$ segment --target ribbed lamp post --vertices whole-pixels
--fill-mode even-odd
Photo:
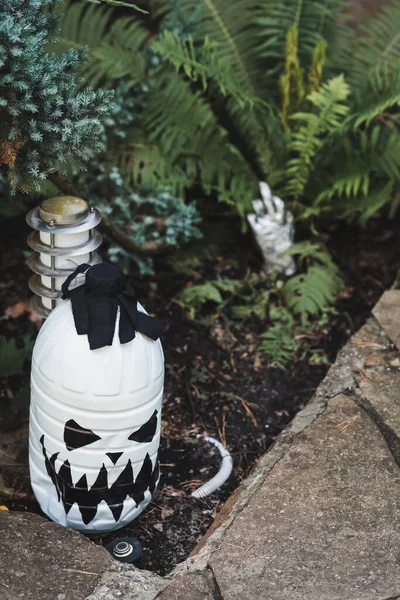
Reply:
[[[95,229],[102,219],[98,209],[89,206],[85,200],[72,196],[59,196],[43,200],[39,206],[32,209],[27,216],[27,223],[35,230],[29,235],[27,241],[33,252],[26,263],[34,273],[29,281],[29,286],[34,295],[31,300],[31,308],[42,317],[46,317],[50,312],[61,300],[61,287],[66,278],[82,263],[93,265],[101,262],[101,258],[97,251],[102,242],[102,235]]]

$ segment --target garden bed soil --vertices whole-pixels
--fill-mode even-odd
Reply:
[[[177,273],[163,263],[156,265],[156,276],[140,280],[132,275],[139,298],[149,311],[166,320],[168,325],[163,341],[166,363],[166,381],[162,421],[163,435],[160,457],[163,477],[148,509],[133,523],[116,533],[94,537],[96,542],[104,545],[120,535],[138,537],[145,551],[137,565],[164,575],[185,559],[211,524],[224,502],[296,413],[309,401],[328,368],[326,364],[313,365],[306,361],[296,361],[284,371],[269,366],[257,349],[257,338],[266,326],[254,316],[232,331],[225,321],[212,318],[208,307],[193,321],[172,298],[190,282],[216,277],[217,272],[237,278],[250,269],[259,270],[259,260],[249,236],[234,235],[236,248],[240,250],[234,261],[225,253],[188,275]],[[400,238],[399,219],[389,220],[376,218],[365,231],[340,224],[331,227],[329,246],[342,271],[347,286],[335,305],[339,313],[330,326],[319,331],[314,342],[325,351],[331,362],[346,341],[364,322],[383,291],[392,285],[400,265]],[[27,335],[35,335],[38,325],[24,308],[29,295],[27,283],[30,273],[24,262],[25,240],[28,230],[21,218],[0,222],[1,232],[0,250],[3,259],[0,274],[0,334],[22,343]],[[13,418],[9,419],[9,401],[4,398],[0,402],[0,476],[0,501],[11,510],[40,511],[31,494],[27,470],[26,426],[27,402],[21,404]],[[194,500],[189,493],[207,480],[217,471],[220,460],[216,449],[195,436],[204,432],[223,441],[232,453],[235,473],[220,490],[208,498]],[[2,382],[16,391],[29,381],[28,363],[25,372]],[[8,467],[4,458],[7,454],[11,457]]]

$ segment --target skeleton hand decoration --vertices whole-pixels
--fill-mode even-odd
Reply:
[[[69,297],[53,310],[40,331],[33,353],[31,387],[30,438],[30,467],[32,487],[42,510],[54,521],[81,531],[99,532],[119,529],[138,516],[150,501],[159,479],[158,453],[164,373],[163,349],[158,339],[163,324],[148,316],[137,302],[132,289],[124,285],[121,272],[114,266],[103,263],[92,267],[81,265],[73,275],[86,271],[86,283],[69,291],[72,275],[63,291]]]
[[[284,253],[293,243],[294,236],[293,217],[285,208],[284,203],[280,198],[271,195],[270,187],[264,182],[260,182],[260,189],[262,200],[253,200],[254,213],[248,215],[248,221],[264,259],[265,269],[267,272],[276,271],[282,271],[287,275],[292,275],[295,271],[295,267],[293,259],[290,255]]]

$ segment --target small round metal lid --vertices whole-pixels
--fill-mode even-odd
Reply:
[[[52,225],[63,225],[74,224],[85,218],[89,212],[89,207],[87,202],[80,198],[72,196],[56,196],[42,201],[39,207],[39,215],[42,220]]]
[[[115,558],[121,562],[130,563],[134,563],[141,557],[143,550],[142,544],[140,542],[137,538],[127,537],[121,537],[123,538],[118,538],[109,543],[106,548]]]

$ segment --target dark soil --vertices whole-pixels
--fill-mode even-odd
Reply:
[[[166,362],[166,382],[163,413],[163,439],[161,449],[162,478],[152,502],[142,516],[119,532],[95,538],[96,542],[105,544],[119,536],[129,535],[139,538],[145,549],[137,566],[165,574],[185,559],[211,524],[224,502],[295,414],[309,401],[328,368],[325,364],[313,365],[306,361],[296,361],[284,371],[271,367],[257,350],[258,335],[265,330],[265,324],[254,317],[237,326],[223,317],[215,318],[208,306],[193,320],[188,319],[184,309],[171,299],[191,281],[203,281],[222,273],[226,277],[243,277],[247,269],[259,269],[259,259],[249,238],[238,233],[229,237],[235,241],[235,248],[223,247],[220,255],[206,261],[189,274],[178,274],[164,263],[156,264],[156,277],[140,280],[133,275],[139,298],[149,311],[165,319],[169,325],[163,339]],[[368,229],[362,230],[338,224],[331,227],[329,246],[342,271],[347,287],[337,302],[338,315],[331,326],[318,332],[315,341],[316,346],[324,349],[331,362],[352,333],[361,326],[384,290],[392,285],[400,265],[400,238],[399,219],[387,220],[383,218],[372,221]],[[0,334],[21,340],[36,333],[37,325],[29,320],[29,311],[17,317],[3,316],[8,308],[27,299],[29,270],[23,265],[26,231],[21,218],[1,223],[0,314]],[[30,491],[26,468],[26,425],[16,428],[26,416],[27,403],[18,409],[16,419],[6,420],[0,396],[0,491],[0,502],[11,509],[39,511]],[[219,467],[218,453],[195,435],[204,432],[223,441],[232,453],[234,460],[234,475],[218,492],[202,500],[193,499],[189,493],[211,477]],[[19,389],[29,379],[27,373],[3,379],[3,388]],[[1,450],[11,453],[15,467],[1,467]]]

